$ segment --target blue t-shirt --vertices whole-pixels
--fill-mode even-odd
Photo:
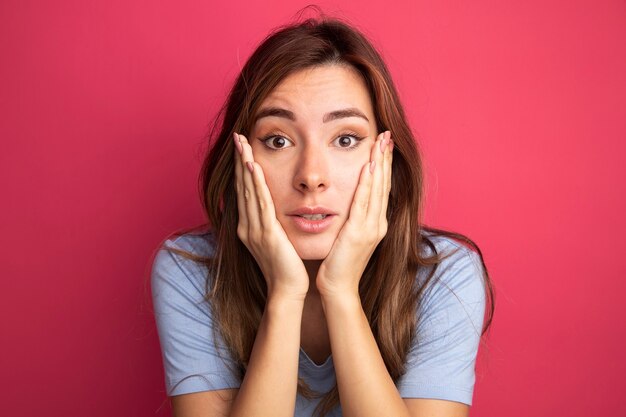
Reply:
[[[402,398],[424,398],[450,400],[471,405],[475,378],[475,363],[485,311],[485,292],[479,255],[449,238],[429,236],[439,253],[457,252],[440,263],[421,303],[416,338],[407,357],[406,372],[396,383],[398,390]],[[229,370],[237,368],[219,335],[216,349],[213,328],[217,324],[213,321],[209,303],[205,300],[207,268],[203,265],[161,248],[154,261],[151,279],[153,303],[164,365],[167,394],[171,396],[195,392],[239,387],[240,383]],[[314,391],[326,393],[336,384],[332,355],[321,365],[316,364],[300,349],[299,374]],[[210,232],[183,235],[165,242],[165,246],[176,248],[202,256],[212,256],[215,242]],[[295,417],[311,416],[319,400],[308,400],[298,395]],[[337,406],[329,416],[341,416],[341,408]],[[416,279],[423,279],[428,275],[426,270],[418,272]]]

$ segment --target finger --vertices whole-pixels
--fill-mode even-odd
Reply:
[[[246,210],[246,206],[244,198],[243,185],[243,174],[241,157],[240,152],[241,147],[238,136],[235,132],[233,135],[233,140],[235,143],[235,162],[234,166],[235,172],[235,184],[237,199],[237,203],[239,218],[239,224],[242,225],[246,231],[248,227],[248,222]]]
[[[249,169],[255,165],[253,165],[254,159],[253,160],[252,150],[245,136],[240,134],[239,137],[240,144],[242,145],[241,164],[240,164],[243,176],[243,193],[248,223],[248,231],[259,230],[260,224],[259,210],[254,181],[252,177],[253,172]]]
[[[379,140],[375,143],[373,151],[373,159],[376,165],[373,173],[372,186],[370,194],[366,221],[371,227],[377,227],[380,218],[380,214],[382,206],[384,193],[384,152],[388,142],[389,133],[386,131],[379,136]]]
[[[359,177],[359,181],[353,199],[348,220],[352,223],[361,226],[365,220],[368,207],[372,181],[372,169],[376,162],[370,161],[363,166]]]
[[[252,176],[255,187],[256,195],[258,203],[260,219],[262,227],[270,227],[276,219],[275,206],[274,206],[272,197],[266,182],[262,168],[258,163],[254,162],[254,167]]]
[[[393,139],[390,138],[390,142],[386,148],[384,156],[384,167],[383,171],[384,175],[384,182],[383,193],[384,193],[380,215],[379,224],[383,224],[383,222],[387,222],[387,211],[391,187],[392,166],[393,156],[393,150],[394,146]]]

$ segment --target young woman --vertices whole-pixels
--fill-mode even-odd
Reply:
[[[423,172],[419,153],[388,70],[371,44],[354,28],[335,20],[309,20],[273,32],[254,52],[242,70],[218,119],[202,172],[201,184],[210,227],[168,239],[154,261],[152,280],[153,298],[168,388],[175,416],[336,416],[357,417],[404,416],[467,416],[473,393],[475,360],[481,335],[489,326],[493,312],[493,295],[487,271],[477,246],[465,236],[426,227],[420,222]]]

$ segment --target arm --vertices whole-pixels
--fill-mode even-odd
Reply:
[[[235,164],[239,219],[238,235],[254,257],[262,272],[268,288],[268,296],[263,316],[257,333],[244,379],[230,413],[231,417],[257,416],[280,417],[290,417],[294,415],[297,386],[301,323],[304,304],[309,285],[306,269],[276,218],[273,202],[265,181],[261,166],[254,162],[251,148],[244,136],[235,134],[233,138],[235,146]]]
[[[463,417],[468,415],[468,406],[459,402],[414,398],[403,400],[387,370],[361,305],[358,289],[359,281],[365,267],[375,248],[385,235],[387,228],[386,210],[391,181],[391,163],[393,146],[389,146],[389,135],[387,131],[375,144],[372,153],[370,169],[363,170],[354,198],[349,218],[334,244],[329,255],[321,265],[316,282],[320,294],[327,322],[342,410],[345,417],[391,416],[396,417],[424,416],[437,417]]]
[[[296,396],[300,339],[300,329],[304,300],[275,299],[268,301],[255,341],[248,368],[229,417],[249,416],[292,417],[294,413]]]
[[[292,417],[294,413],[296,396],[300,339],[300,327],[304,301],[276,298],[268,301],[255,341],[246,373],[239,389],[208,391],[172,397],[172,408],[176,417],[232,417],[245,416]]]
[[[337,381],[343,414],[346,417],[377,417],[381,416],[410,417],[426,416],[433,417],[467,417],[470,408],[465,404],[457,402],[427,399],[402,399],[386,368],[357,294],[357,296],[327,297],[322,300],[327,321]]]
[[[301,324],[304,302],[309,285],[308,276],[302,262],[276,219],[273,204],[259,165],[254,162],[251,150],[245,137],[234,135],[235,148],[235,167],[239,222],[237,234],[252,254],[261,269],[267,284],[268,296],[244,377],[238,390],[220,390],[182,395],[178,398],[173,398],[172,403],[176,417],[232,417],[247,416],[290,417],[294,415],[296,398]]]
[[[448,241],[437,242],[438,251],[444,252],[453,251],[440,265],[438,274],[425,292],[426,297],[420,307],[418,334],[407,359],[406,373],[397,382],[397,388],[411,416],[440,416],[445,417],[468,416],[475,378],[474,370],[484,316],[486,299],[482,268],[477,254]],[[341,396],[344,407],[350,407],[348,397],[352,397],[358,407],[369,408],[365,401],[372,398],[371,392],[381,393],[391,389],[390,380],[358,298],[347,296],[331,298],[327,296],[322,302],[325,307],[339,389],[347,392]],[[357,382],[360,378],[366,382],[361,385]],[[360,416],[368,416],[363,412],[356,412]],[[361,392],[357,392],[357,387],[362,387]]]

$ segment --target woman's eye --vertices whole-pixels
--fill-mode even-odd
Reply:
[[[343,134],[345,135],[341,135],[336,139],[333,142],[336,146],[344,148],[352,148],[356,147],[363,138],[355,136],[356,135],[351,135]]]
[[[293,144],[291,141],[282,136],[275,135],[267,138],[262,139],[265,145],[271,149],[280,149],[292,146]]]

